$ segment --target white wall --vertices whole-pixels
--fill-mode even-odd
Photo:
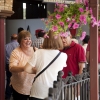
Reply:
[[[45,25],[44,24],[41,20],[42,19],[29,19],[23,20],[21,19],[17,20],[19,19],[15,20],[6,20],[6,43],[10,42],[10,38],[11,34],[16,33],[17,33],[18,28],[21,27],[23,27],[26,31],[29,24],[31,35],[32,33],[32,39],[33,39],[37,38],[35,36],[35,30],[38,29],[43,29],[44,30],[45,29]]]
[[[28,19],[24,20],[20,19],[21,20],[6,20],[6,43],[10,42],[10,38],[11,34],[16,33],[17,33],[17,29],[20,27],[24,27],[22,28],[27,29],[28,25],[30,26],[30,31],[32,35],[32,39],[33,39],[37,38],[35,36],[35,30],[38,29],[43,29],[44,30],[45,29],[45,25],[44,24],[41,20],[42,19]],[[86,31],[89,36],[89,27],[90,26],[86,25],[82,27],[83,31]],[[81,42],[77,36],[77,40],[78,38],[80,45],[81,43]]]

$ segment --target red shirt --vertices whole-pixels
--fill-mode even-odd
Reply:
[[[100,63],[100,36],[98,36],[98,63]],[[90,51],[90,42],[89,40],[88,45],[86,51]]]
[[[63,78],[67,78],[65,77],[67,76],[69,71],[71,71],[73,75],[78,74],[79,74],[79,64],[78,66],[79,62],[86,62],[85,52],[82,46],[78,44],[77,44],[74,42],[72,42],[69,48],[65,48],[65,49],[61,51],[65,53],[66,53],[68,57],[67,62],[66,60],[67,67],[64,67],[63,70],[64,73]]]

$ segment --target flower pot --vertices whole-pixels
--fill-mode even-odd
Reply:
[[[71,28],[69,29],[72,36],[72,38],[76,36],[76,29],[73,29]]]

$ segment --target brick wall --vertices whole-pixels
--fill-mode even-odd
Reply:
[[[12,11],[13,1],[14,0],[0,0],[0,10],[7,10]]]

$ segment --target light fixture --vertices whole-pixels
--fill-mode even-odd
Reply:
[[[38,4],[38,8],[40,5],[41,4]]]
[[[26,9],[26,3],[23,3],[23,9]]]
[[[44,8],[45,10],[45,6],[44,4]]]
[[[23,3],[23,19],[26,19],[26,3]]]

